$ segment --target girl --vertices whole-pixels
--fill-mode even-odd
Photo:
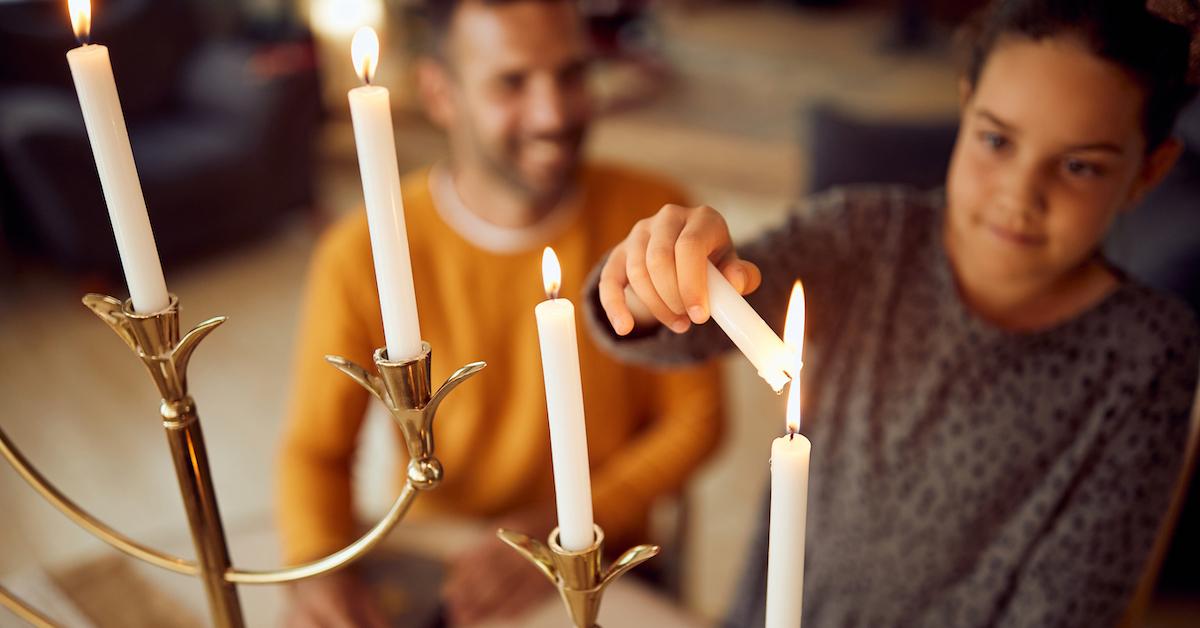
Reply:
[[[734,251],[723,218],[711,208],[668,206],[637,226],[602,265],[589,318],[597,338],[626,360],[660,364],[690,362],[725,351],[732,345],[708,319],[704,264],[710,259],[768,320],[781,324],[793,279],[803,279],[809,305],[803,430],[813,442],[806,570],[805,626],[1113,626],[1120,620],[1146,567],[1180,472],[1200,357],[1200,331],[1186,306],[1132,281],[1103,259],[1098,249],[1116,214],[1128,210],[1170,170],[1182,147],[1170,134],[1176,115],[1194,92],[1187,84],[1190,34],[1132,1],[1002,0],[993,7],[974,38],[971,59],[961,83],[961,126],[943,193],[869,186],[838,190],[808,201],[781,227]],[[762,626],[766,516],[734,625]],[[625,294],[635,296],[650,314],[636,321]]]

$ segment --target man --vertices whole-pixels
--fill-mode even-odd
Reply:
[[[544,298],[540,266],[543,246],[554,246],[563,265],[563,296],[577,301],[588,269],[630,229],[641,208],[685,200],[681,191],[663,181],[614,166],[582,163],[582,145],[591,116],[587,80],[589,57],[586,34],[575,3],[562,0],[432,0],[426,3],[436,47],[417,70],[421,92],[431,118],[449,134],[451,159],[405,176],[402,183],[422,335],[434,347],[433,378],[438,381],[469,360],[486,359],[489,369],[456,391],[441,408],[435,428],[438,455],[446,469],[444,483],[416,500],[413,516],[440,514],[475,518],[487,524],[478,544],[450,565],[442,594],[447,617],[451,624],[469,624],[494,616],[513,616],[552,590],[537,571],[493,537],[500,524],[543,538],[555,524],[553,487],[542,373],[533,307]],[[359,212],[332,229],[315,252],[300,331],[295,391],[280,462],[280,518],[286,560],[312,561],[356,538],[351,499],[351,463],[368,396],[358,385],[323,362],[322,354],[339,354],[367,366],[384,339],[365,215]],[[579,334],[595,517],[615,548],[645,540],[646,515],[654,499],[676,491],[717,445],[721,429],[718,377],[712,365],[664,374],[617,364]],[[290,618],[293,625],[383,625],[353,571],[297,584]]]

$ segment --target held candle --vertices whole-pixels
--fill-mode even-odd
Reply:
[[[76,89],[131,299],[134,311],[148,313],[165,309],[169,304],[169,298],[134,159],[116,87],[107,47],[89,43],[91,18],[89,0],[70,0],[69,7],[73,28],[81,46],[71,50],[66,55]]]
[[[594,529],[584,411],[574,308],[570,300],[557,297],[561,283],[561,269],[553,250],[547,247],[543,256],[543,278],[548,299],[535,307],[546,393],[559,530],[559,542],[566,551],[579,551],[587,549],[594,543]]]
[[[706,283],[709,295],[711,317],[753,364],[760,376],[778,393],[790,379],[788,359],[789,353],[780,339],[712,263],[708,262]]]
[[[355,67],[365,84],[350,90],[348,96],[363,188],[388,356],[389,361],[402,361],[420,356],[421,340],[392,123],[389,93],[385,87],[369,84],[378,61],[379,43],[375,30],[364,26],[355,33],[352,43],[352,56]]]
[[[797,628],[801,625],[809,464],[811,449],[810,441],[798,432],[800,421],[800,371],[802,356],[804,318],[804,303],[802,287],[798,281],[793,289],[785,332],[788,347],[793,350],[796,374],[791,380],[787,405],[787,435],[774,440],[771,450],[771,490],[766,612],[765,628]]]

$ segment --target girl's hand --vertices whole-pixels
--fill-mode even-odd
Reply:
[[[710,260],[742,295],[752,293],[761,284],[761,273],[754,264],[738,259],[726,222],[718,212],[707,206],[689,208],[667,204],[653,216],[636,223],[629,236],[613,249],[602,270],[598,286],[600,299],[615,332],[623,336],[633,330],[636,323],[643,326],[662,323],[678,333],[686,332],[692,323],[703,324],[709,317],[706,263]],[[648,316],[634,316],[637,309],[648,311]]]

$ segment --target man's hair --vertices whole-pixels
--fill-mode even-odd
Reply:
[[[463,4],[476,3],[488,6],[495,6],[527,1],[554,2],[571,2],[575,0],[422,0],[422,12],[427,24],[427,35],[424,47],[426,52],[435,56],[441,56],[443,51],[443,45],[456,15]]]

